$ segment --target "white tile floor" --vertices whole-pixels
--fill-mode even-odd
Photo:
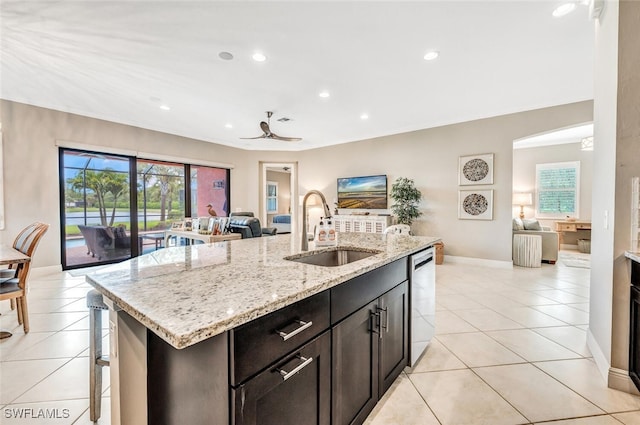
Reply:
[[[430,425],[499,424],[538,424],[550,422],[554,425],[640,425],[640,398],[608,388],[596,369],[586,345],[586,327],[588,323],[589,269],[567,267],[559,262],[539,269],[516,268],[512,270],[445,264],[438,267],[436,336],[427,352],[416,367],[403,373],[368,418],[367,424]],[[90,424],[88,417],[88,317],[84,297],[89,287],[82,276],[59,273],[32,279],[29,297],[31,333],[24,335],[6,301],[0,304],[0,328],[13,331],[14,337],[0,341],[0,424],[50,424],[55,425]],[[109,424],[109,381],[106,369],[101,424]],[[23,415],[53,414],[58,417],[33,419]],[[109,338],[104,338],[106,351]]]
[[[445,264],[437,267],[436,337],[423,357],[413,369],[404,372],[367,419],[367,425],[391,424],[494,425],[530,424],[577,425],[640,425],[640,397],[607,388],[604,380],[598,372],[586,344],[586,331],[588,323],[589,269],[567,267],[560,261],[555,265],[543,264],[541,270],[515,267],[511,270]]]

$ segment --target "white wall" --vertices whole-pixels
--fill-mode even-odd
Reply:
[[[614,240],[612,253],[613,267],[611,366],[618,369],[628,369],[630,282],[630,265],[623,253],[631,248],[631,177],[640,176],[640,128],[638,100],[640,96],[640,49],[638,49],[638,38],[640,34],[640,1],[620,1],[619,6],[618,41],[617,98],[615,161],[615,205],[613,233]]]
[[[611,360],[612,302],[613,246],[613,229],[616,224],[613,219],[615,212],[615,193],[612,189],[615,185],[617,91],[618,33],[618,2],[607,2],[605,12],[600,21],[596,21],[594,108],[594,175],[599,177],[593,181],[593,195],[592,212],[593,216],[591,253],[592,259],[590,290],[589,345],[602,374],[606,377]],[[605,229],[605,211],[609,219]]]

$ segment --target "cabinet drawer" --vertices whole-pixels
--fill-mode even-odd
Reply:
[[[576,232],[577,229],[575,224],[560,224],[556,227],[558,227],[558,231],[571,232]]]
[[[331,333],[327,331],[241,385],[231,389],[231,399],[232,415],[235,425],[329,425],[331,420]]]
[[[330,289],[331,293],[331,323],[335,324],[349,315],[396,286],[402,282],[408,279],[408,261],[406,257],[371,271]]]
[[[284,355],[294,350],[329,327],[329,290],[318,294],[254,320],[229,332],[231,356],[230,363],[231,384],[235,386],[241,383]]]

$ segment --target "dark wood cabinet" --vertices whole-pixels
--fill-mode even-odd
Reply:
[[[333,425],[362,424],[380,398],[408,363],[408,282],[405,281],[349,316],[332,328],[333,348],[333,382],[332,389]]]
[[[274,425],[330,425],[331,373],[331,333],[327,331],[282,360],[236,388],[232,388],[233,423],[237,425]]]
[[[408,283],[404,282],[382,296],[379,303],[381,329],[379,371],[380,378],[379,385],[379,396],[385,393],[397,377],[408,364],[408,322],[409,315],[408,304]]]
[[[378,401],[378,384],[379,328],[377,309],[377,300],[363,307],[341,322],[332,329],[333,347],[333,383],[332,387],[333,405],[333,425],[343,424],[362,423]]]
[[[147,330],[147,391],[149,424],[167,424],[298,425],[361,425],[382,396],[408,363],[409,340],[408,263],[405,257],[290,305],[182,350],[176,350],[152,332]]]
[[[232,386],[239,385],[255,374],[312,339],[329,328],[330,324],[329,320],[330,302],[329,291],[324,291],[252,321],[229,331],[229,340],[231,368],[230,382]]]

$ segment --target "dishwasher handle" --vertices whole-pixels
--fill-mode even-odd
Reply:
[[[433,249],[428,249],[413,256],[412,260],[412,264],[413,270],[417,270],[421,268],[434,260],[434,253]]]
[[[414,266],[414,269],[417,270],[426,265],[430,262],[433,261],[433,256],[431,256],[425,260],[422,261]]]

